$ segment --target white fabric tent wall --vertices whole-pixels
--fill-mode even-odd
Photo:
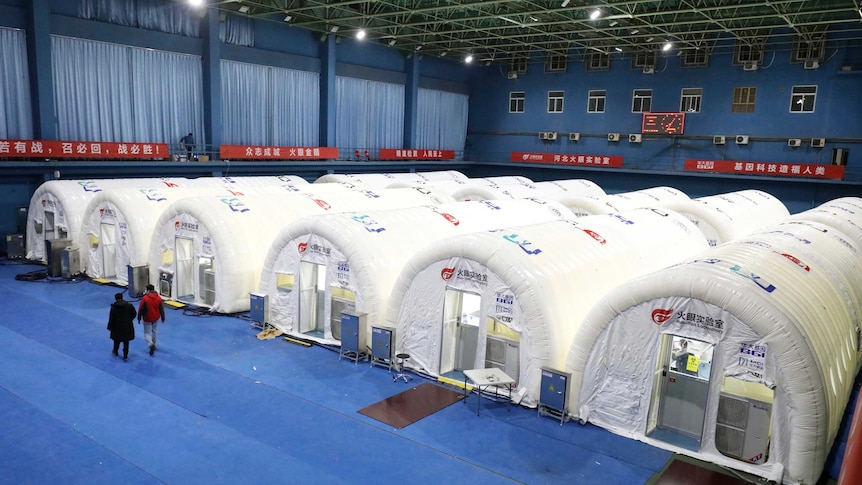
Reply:
[[[407,260],[432,242],[455,235],[518,224],[573,218],[571,212],[555,202],[523,199],[493,202],[479,201],[379,211],[357,212],[304,218],[286,226],[275,239],[264,261],[259,291],[270,296],[270,324],[288,333],[298,334],[299,292],[279,289],[277,283],[278,273],[300,275],[300,263],[304,261],[326,265],[328,278],[326,301],[330,303],[333,284],[355,294],[355,311],[366,313],[368,326],[383,324],[388,301],[394,282]],[[324,319],[326,325],[322,342],[337,344],[330,327],[332,304],[326,303]]]
[[[816,483],[837,432],[852,386],[857,364],[855,323],[839,282],[859,278],[847,273],[859,270],[859,249],[842,233],[811,223],[787,223],[717,246],[686,262],[628,282],[607,296],[590,311],[572,343],[565,369],[572,372],[570,402],[577,416],[613,432],[694,457],[786,483]],[[701,450],[691,451],[645,436],[661,334],[671,334],[715,344]],[[724,375],[773,386],[772,433],[767,463],[750,464],[722,455],[715,446],[715,427],[721,382]],[[754,373],[740,364],[740,349],[755,343],[766,349],[763,368]],[[862,292],[858,285],[845,291]]]
[[[846,197],[833,200],[809,210],[791,216],[790,220],[803,220],[820,222],[843,232],[855,242],[862,246],[862,198]]]
[[[481,295],[479,346],[474,367],[484,368],[486,318],[507,321],[510,329],[520,334],[520,375],[516,377],[520,403],[534,405],[539,397],[540,367],[548,365],[562,367],[574,333],[584,315],[601,296],[629,278],[660,268],[702,251],[708,247],[701,233],[681,215],[649,209],[638,209],[620,214],[596,216],[571,221],[544,223],[454,237],[430,245],[408,262],[395,284],[387,313],[387,325],[397,328],[398,349],[411,354],[410,364],[436,376],[448,372],[450,363],[441,363],[444,299],[448,288]]]
[[[44,182],[35,191],[31,198],[27,217],[26,240],[26,257],[31,260],[46,261],[45,239],[61,238],[61,232],[76,243],[80,243],[80,231],[83,214],[88,204],[96,194],[108,188],[119,187],[155,187],[170,188],[187,185],[187,179],[179,178],[146,178],[136,179],[121,179],[55,180]],[[53,215],[54,236],[50,237],[46,223],[46,211]],[[82,252],[82,268],[85,264],[86,254]]]
[[[664,207],[678,212],[686,216],[703,232],[711,246],[738,238],[790,216],[789,212],[782,202],[770,194],[759,190],[744,190],[693,199],[681,198],[665,202]]]
[[[370,173],[348,174],[327,174],[320,177],[314,181],[314,184],[333,182],[338,182],[349,183],[372,188],[390,188],[391,185],[400,182],[418,182],[434,180],[464,180],[468,177],[457,171],[451,170],[445,171],[421,172],[391,173]]]
[[[179,200],[167,207],[156,223],[150,246],[149,265],[151,283],[157,285],[162,271],[176,276],[178,255],[174,254],[176,240],[180,238],[192,241],[194,257],[202,256],[213,259],[215,276],[215,303],[206,305],[198,291],[194,291],[194,305],[210,306],[213,312],[230,313],[250,310],[249,293],[256,291],[264,259],[276,235],[288,223],[305,216],[376,208],[403,207],[453,202],[447,195],[411,189],[389,189],[374,191],[365,189],[321,194],[275,194],[235,197],[202,197]],[[171,295],[186,296],[188,290],[178,291],[177,282],[173,280]],[[197,276],[198,268],[195,262],[190,271],[194,285],[198,285]]]
[[[635,191],[602,196],[581,196],[563,197],[557,200],[565,205],[579,217],[592,215],[611,214],[640,207],[667,208],[670,203],[689,200],[688,196],[675,188],[662,186]]]
[[[534,198],[563,202],[575,197],[605,196],[604,191],[597,185],[590,181],[581,179],[573,179],[554,182],[522,183],[517,182],[505,185],[486,186],[476,183],[456,188],[451,195],[457,200],[492,200]]]
[[[289,185],[299,187],[311,185],[308,181],[296,175],[278,175],[276,176],[245,176],[223,177],[200,177],[189,180],[191,186],[195,186],[234,189],[245,188],[257,188],[266,186],[281,185]]]

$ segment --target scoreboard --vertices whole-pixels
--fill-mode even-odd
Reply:
[[[643,113],[641,133],[645,134],[668,135],[682,135],[684,131],[685,112],[675,112],[673,113]]]

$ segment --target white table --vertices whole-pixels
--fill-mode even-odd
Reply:
[[[464,387],[465,403],[467,395],[467,380],[471,381],[474,385],[477,391],[477,415],[479,415],[483,387],[486,391],[490,387],[494,386],[494,396],[493,400],[497,401],[498,397],[498,389],[501,387],[505,388],[508,392],[507,400],[511,403],[511,396],[513,385],[517,381],[498,368],[485,368],[483,369],[475,369],[463,371],[465,376]]]

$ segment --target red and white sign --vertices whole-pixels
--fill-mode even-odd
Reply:
[[[455,156],[455,150],[411,149],[379,149],[379,158],[382,160],[454,160]]]
[[[619,156],[586,155],[576,154],[563,154],[541,153],[519,152],[510,152],[510,160],[514,162],[527,162],[557,164],[593,166],[616,167],[622,167],[623,163],[623,157]]]
[[[0,158],[71,158],[104,159],[164,158],[169,157],[168,145],[159,143],[128,143],[106,142],[61,141],[45,140],[0,140]]]
[[[225,145],[220,145],[220,157],[223,159],[331,159],[338,159],[338,147],[289,147],[267,146]]]
[[[845,166],[835,165],[787,163],[773,162],[752,162],[686,159],[685,164],[685,170],[718,173],[730,173],[752,175],[762,175],[792,177],[833,179],[839,180],[843,178]]]

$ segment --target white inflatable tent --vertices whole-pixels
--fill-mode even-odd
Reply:
[[[392,185],[403,182],[419,182],[437,180],[464,180],[468,177],[458,171],[450,170],[446,171],[425,172],[381,173],[332,174],[327,174],[320,177],[314,181],[314,184],[335,182],[349,183],[370,188],[398,188]]]
[[[574,333],[584,315],[601,296],[629,278],[660,268],[702,251],[708,247],[703,235],[685,218],[675,213],[648,209],[637,209],[619,214],[588,217],[572,221],[550,222],[454,237],[430,245],[408,262],[395,284],[387,313],[387,325],[396,329],[397,350],[410,354],[409,364],[433,375],[446,376],[466,369],[500,367],[517,381],[518,402],[534,406],[539,398],[541,366],[562,367]]]
[[[594,215],[610,214],[642,207],[667,208],[668,204],[674,201],[681,201],[690,200],[687,195],[675,188],[664,186],[659,186],[635,191],[602,196],[563,196],[557,200],[565,205],[579,217]]]
[[[367,314],[366,324],[370,327],[383,325],[388,301],[394,282],[407,260],[432,242],[456,235],[511,225],[573,218],[571,212],[555,202],[522,199],[502,201],[478,201],[380,211],[356,212],[304,218],[286,226],[275,239],[267,254],[263,267],[259,292],[269,296],[269,323],[289,334],[299,335],[328,344],[336,344],[341,340],[340,315],[342,311],[357,311]],[[370,339],[371,332],[369,327],[365,334]]]
[[[26,259],[47,262],[46,241],[52,239],[70,239],[76,243],[80,242],[80,229],[85,209],[94,196],[107,188],[122,187],[159,187],[165,190],[187,185],[187,179],[179,178],[136,178],[121,179],[55,180],[45,182],[39,186],[31,197],[27,217],[26,240]],[[82,267],[86,266],[86,252],[81,252]]]
[[[373,191],[367,189],[318,194],[274,194],[237,197],[198,197],[179,200],[167,207],[155,224],[148,257],[150,279],[163,296],[182,302],[210,308],[213,312],[230,313],[250,310],[249,293],[256,291],[264,259],[276,235],[285,225],[304,216],[375,208],[404,207],[453,202],[447,195],[411,189],[388,189]]]
[[[522,183],[516,183],[505,185],[484,185],[480,184],[464,185],[453,190],[452,195],[455,199],[463,201],[472,200],[496,200],[530,198],[538,198],[544,200],[552,200],[564,203],[571,198],[580,197],[598,197],[605,196],[605,192],[597,185],[589,180],[581,179],[571,179],[552,182]]]
[[[679,212],[691,220],[705,235],[712,247],[748,234],[786,218],[790,215],[784,204],[772,195],[760,190],[744,190],[693,199],[679,198],[665,202],[664,207]]]
[[[212,177],[200,177],[188,180],[192,186],[201,187],[219,188],[240,190],[243,189],[285,185],[299,188],[311,185],[308,181],[296,175],[277,175],[275,176],[254,176]]]
[[[857,369],[857,330],[847,292],[860,292],[859,285],[841,288],[843,282],[857,280],[860,266],[860,246],[849,241],[845,235],[820,223],[784,223],[718,246],[689,261],[625,283],[593,307],[573,341],[565,369],[572,373],[569,406],[582,422],[587,421],[619,434],[700,459],[786,483],[816,484],[837,433]]]
[[[807,211],[795,214],[789,218],[792,220],[804,220],[821,222],[844,233],[859,245],[862,245],[862,198],[848,197],[844,197],[827,202]]]

